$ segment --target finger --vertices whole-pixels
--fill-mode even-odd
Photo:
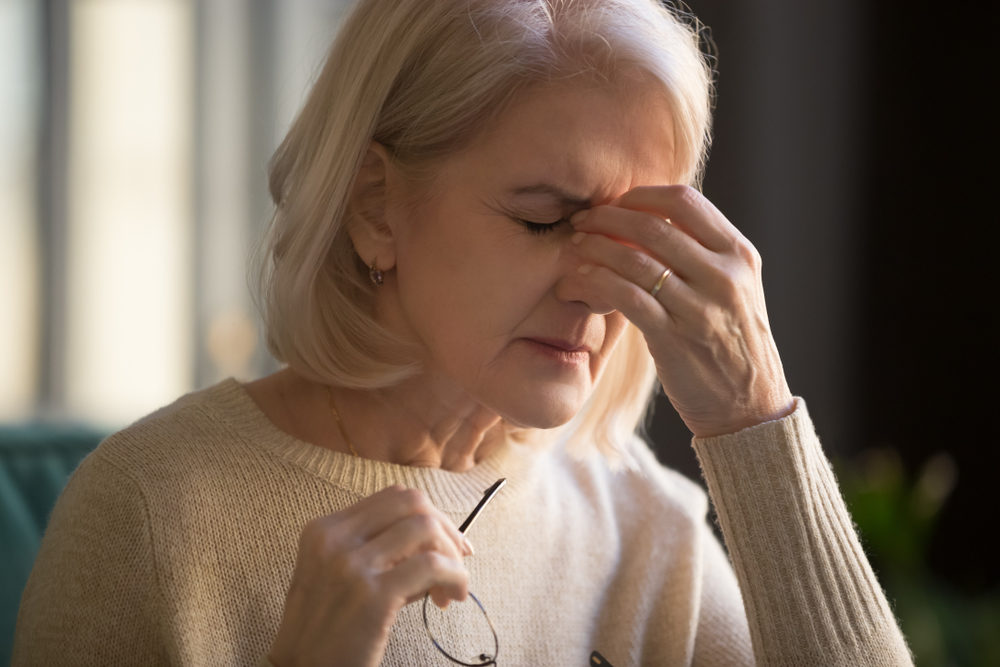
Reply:
[[[642,249],[613,239],[599,233],[577,232],[571,239],[575,251],[585,262],[584,266],[591,264],[608,268],[624,280],[632,283],[652,297],[650,293],[667,268],[672,271],[655,294],[661,308],[665,308],[675,316],[689,316],[699,300],[692,287],[698,281],[713,284],[719,271],[714,265],[720,258],[692,240],[684,233],[661,221],[662,225],[674,239],[682,239],[678,249],[664,252],[665,257],[651,256]],[[584,300],[588,303],[609,303],[601,300],[622,298],[634,302],[633,311],[638,313],[647,308],[656,308],[653,302],[632,294],[632,290],[627,285],[614,289],[615,283],[599,285],[600,273],[588,282],[599,288],[600,296],[592,292]],[[640,224],[651,218],[648,214],[618,210],[617,213],[626,213],[635,217],[630,220]],[[617,301],[610,301],[609,306],[628,315]]]
[[[399,493],[407,493],[407,489],[395,483],[361,499],[352,505],[329,516],[339,518],[343,520],[348,520],[358,516],[368,516],[384,510],[386,506],[397,503]]]
[[[425,551],[412,556],[378,578],[386,591],[390,592],[406,602],[412,602],[418,600],[434,587],[437,601],[450,600],[464,601],[468,594],[469,575],[463,564],[434,551]]]
[[[743,236],[739,231],[715,206],[712,202],[696,189],[681,185],[647,186],[635,188],[623,195],[614,202],[615,206],[644,211],[668,218],[708,249],[719,252],[725,251]]]
[[[653,214],[610,206],[600,206],[590,210],[585,218],[575,226],[579,233],[603,235],[628,247],[645,251],[663,264],[670,266],[682,276],[697,278],[698,268],[715,260],[716,255],[670,221]],[[572,240],[577,241],[580,237],[574,235]]]
[[[570,238],[577,254],[586,262],[605,265],[627,279],[641,286],[655,284],[648,281],[651,275],[654,282],[667,266],[688,283],[701,281],[710,274],[709,265],[718,259],[714,255],[668,223],[660,221],[661,227],[665,229],[660,238],[650,242],[656,249],[619,241],[603,234],[579,231]],[[645,213],[627,212],[639,218],[652,219]]]
[[[644,288],[626,279],[605,266],[585,264],[570,278],[571,284],[567,286],[567,294],[574,292],[579,293],[581,301],[594,300],[600,303],[608,303],[645,333],[650,334],[672,325],[674,319],[665,307]],[[664,283],[662,290],[667,288],[668,284]]]
[[[340,529],[355,535],[363,542],[369,541],[402,519],[416,515],[426,515],[438,519],[458,550],[463,553],[472,552],[466,539],[458,530],[453,521],[433,505],[423,492],[417,489],[411,489],[398,486],[392,486],[356,503],[348,512],[331,515],[341,522]]]
[[[437,551],[454,560],[461,560],[464,554],[457,546],[438,518],[422,514],[408,517],[392,525],[363,546],[358,553],[363,562],[369,562],[376,571],[386,570],[417,553],[424,551]]]
[[[731,306],[741,302],[746,287],[755,281],[755,263],[743,261],[739,257],[720,255],[698,246],[697,258],[679,253],[667,253],[666,261],[646,254],[644,250],[611,239],[600,234],[578,232],[571,239],[577,255],[585,262],[604,266],[651,293],[667,268],[671,271],[654,296],[676,317],[690,317],[699,315],[696,306],[710,302]]]

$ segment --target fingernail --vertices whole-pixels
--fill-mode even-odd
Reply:
[[[589,211],[586,209],[577,212],[570,217],[570,223],[575,226],[581,223],[585,220],[587,216]]]
[[[585,237],[585,233],[581,232],[575,232],[571,237],[571,243],[575,245],[579,245]]]
[[[583,264],[578,267],[578,271],[580,274],[587,275],[591,273],[593,269],[593,265],[587,264]]]
[[[474,549],[471,543],[468,538],[463,535],[462,537],[464,549],[464,556],[473,556],[475,553]]]

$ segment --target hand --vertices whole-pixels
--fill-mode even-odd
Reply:
[[[755,248],[701,193],[687,186],[638,187],[609,204],[580,212],[570,220],[577,231],[572,242],[583,263],[573,280],[586,302],[599,310],[618,310],[642,331],[656,365],[658,377],[668,398],[694,436],[704,437],[728,433],[789,414],[795,408],[768,322],[761,280],[761,259]],[[654,297],[650,292],[667,267],[672,270]]]
[[[302,531],[295,571],[286,597],[284,615],[268,658],[278,667],[298,665],[330,665],[375,666],[381,663],[389,632],[401,607],[430,593],[435,604],[444,608],[451,600],[465,600],[468,593],[468,573],[460,560],[472,550],[452,522],[429,502],[421,491],[393,486],[379,492],[342,511],[311,521]]]

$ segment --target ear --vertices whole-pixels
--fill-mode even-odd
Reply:
[[[347,212],[347,226],[356,252],[365,264],[386,272],[395,265],[395,238],[387,217],[387,182],[390,177],[391,163],[389,153],[383,145],[373,140],[366,152],[349,197]]]

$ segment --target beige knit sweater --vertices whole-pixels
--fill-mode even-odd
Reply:
[[[636,470],[612,472],[599,460],[571,461],[559,446],[539,451],[513,444],[465,473],[379,463],[314,447],[282,433],[263,415],[240,384],[233,379],[184,398],[106,440],[75,472],[56,508],[21,604],[13,665],[250,665],[262,662],[278,626],[302,526],[315,517],[341,509],[394,482],[418,488],[458,523],[499,476],[509,482],[469,532],[477,554],[467,559],[472,587],[497,627],[500,665],[584,665],[595,648],[613,665],[746,665],[835,665],[911,665],[909,653],[884,596],[866,560],[802,401],[793,416],[732,435],[694,441],[736,568],[732,568],[706,521],[707,501],[699,486],[659,465],[646,445],[635,442]],[[403,608],[393,629],[385,656],[386,665],[447,665],[426,637],[419,603]],[[441,633],[465,639],[480,620],[467,604],[446,613]]]

